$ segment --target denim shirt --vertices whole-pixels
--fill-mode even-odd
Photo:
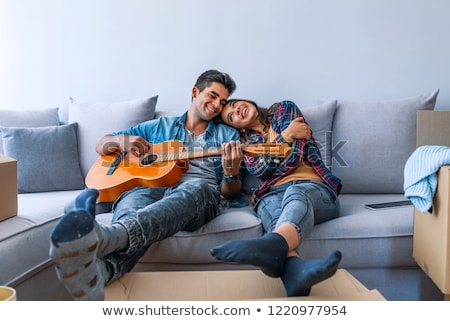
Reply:
[[[158,144],[170,140],[177,140],[184,142],[186,130],[184,126],[188,112],[186,112],[178,117],[161,117],[157,119],[150,120],[131,127],[125,130],[114,132],[113,135],[123,134],[128,135],[139,136],[154,144]],[[205,135],[205,139],[208,148],[215,147],[220,147],[222,143],[240,139],[239,132],[235,129],[226,125],[216,123],[211,120],[208,124]],[[217,178],[218,187],[220,187],[223,181],[223,173],[221,157],[212,157]]]

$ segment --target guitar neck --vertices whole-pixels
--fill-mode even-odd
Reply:
[[[159,160],[162,161],[186,160],[204,158],[216,156],[220,156],[222,154],[221,149],[220,147],[213,147],[213,148],[194,150],[186,150],[178,152],[167,153],[165,154],[159,155]]]
[[[186,160],[202,158],[217,156],[220,156],[222,153],[221,147],[212,147],[207,149],[187,150],[162,154],[158,157],[160,161],[167,161]],[[280,157],[286,157],[286,155],[290,153],[290,149],[288,145],[284,143],[265,143],[261,144],[256,144],[242,145],[241,148],[244,153],[255,155],[261,154],[268,155],[276,155]]]

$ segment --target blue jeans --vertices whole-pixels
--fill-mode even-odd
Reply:
[[[194,231],[218,215],[220,200],[220,193],[205,181],[199,179],[182,183],[170,188],[157,188],[137,187],[123,194],[113,205],[113,216],[112,223],[119,223],[127,229],[129,238],[129,246],[125,251],[112,253],[103,258],[105,262],[109,263],[112,270],[110,281],[114,280],[132,269],[152,243],[165,239],[180,231]]]
[[[269,192],[262,197],[256,205],[255,209],[259,218],[261,219],[263,227],[266,232],[271,232],[282,223],[290,223],[296,228],[299,234],[300,240],[305,239],[311,232],[315,224],[318,224],[338,217],[340,212],[340,205],[338,197],[332,189],[325,184],[307,180],[309,181],[294,181],[283,184],[279,186],[272,186]]]

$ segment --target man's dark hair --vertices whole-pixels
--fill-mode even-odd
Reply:
[[[226,73],[215,70],[209,70],[202,73],[198,78],[195,85],[201,93],[205,88],[209,87],[212,82],[220,83],[226,87],[230,95],[235,91],[236,85],[233,79]]]

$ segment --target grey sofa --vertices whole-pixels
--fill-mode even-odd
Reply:
[[[316,226],[311,236],[301,244],[298,251],[303,258],[318,258],[337,248],[344,254],[340,268],[346,268],[368,288],[377,288],[388,300],[439,300],[443,297],[437,288],[418,266],[412,257],[413,207],[394,208],[374,211],[365,208],[364,204],[403,200],[403,166],[415,148],[417,110],[433,110],[439,90],[430,93],[390,101],[327,101],[319,105],[301,108],[312,129],[326,163],[343,182],[340,217]],[[0,125],[3,141],[3,153],[19,160],[19,212],[17,216],[0,222],[0,284],[12,285],[18,290],[18,300],[66,300],[70,298],[57,279],[48,255],[50,231],[65,209],[83,189],[82,180],[97,157],[94,148],[96,141],[104,134],[162,115],[173,113],[157,110],[157,96],[125,102],[109,103],[80,103],[71,98],[67,120],[63,124],[55,115],[55,109],[34,111],[31,121],[28,113],[0,110]],[[135,271],[180,270],[254,269],[254,267],[218,262],[209,253],[209,249],[228,240],[258,236],[263,233],[260,222],[255,216],[251,207],[240,208],[228,207],[216,218],[195,232],[181,232],[168,239],[152,245],[136,267]],[[72,147],[55,151],[61,164],[46,168],[45,161],[37,160],[48,149],[55,148],[54,144],[44,144],[57,138],[54,129],[69,125],[76,135],[67,135],[62,142]],[[17,146],[24,137],[18,135],[24,127],[29,127],[24,136],[43,136],[36,155]],[[109,204],[99,204],[97,219],[108,224],[111,217]],[[250,193],[257,183],[256,178],[246,175],[243,188],[244,196]],[[37,179],[30,172],[36,164],[41,165]],[[33,147],[40,144],[38,140],[33,142]]]

